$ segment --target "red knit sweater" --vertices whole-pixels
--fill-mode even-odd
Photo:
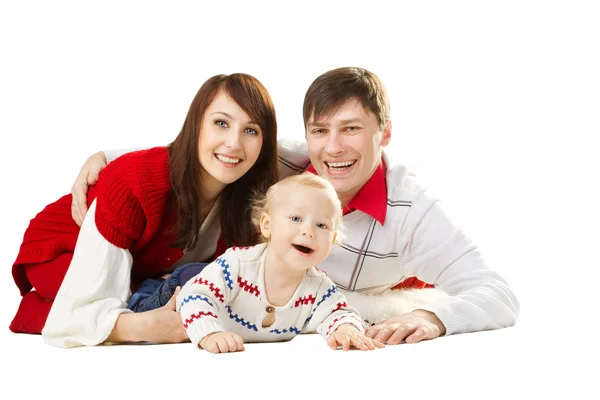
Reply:
[[[108,241],[117,246],[129,250],[133,257],[132,284],[138,283],[146,277],[154,276],[163,272],[183,255],[182,249],[169,247],[174,239],[168,234],[173,225],[173,213],[168,211],[170,187],[167,148],[161,147],[126,154],[112,162],[103,170],[96,186],[90,189],[88,196],[88,204],[97,199],[95,220],[98,230]],[[70,209],[72,195],[68,195],[49,205],[31,221],[12,270],[14,279],[22,295],[33,288],[24,271],[24,265],[43,263],[54,259],[64,252],[74,252],[79,228],[72,219]]]

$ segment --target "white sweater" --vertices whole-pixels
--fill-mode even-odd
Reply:
[[[267,301],[264,283],[266,244],[261,244],[256,246],[244,248],[236,247],[229,249],[200,273],[185,284],[177,297],[177,310],[181,313],[183,324],[192,343],[196,346],[208,334],[221,331],[233,332],[241,336],[245,342],[272,342],[289,340],[301,333],[316,331],[327,339],[342,323],[350,323],[364,333],[363,322],[352,308],[348,306],[345,297],[325,274],[313,267],[308,270],[289,301],[284,306],[273,306]],[[274,313],[275,320],[269,327],[262,327],[262,322],[269,313],[268,309]]]

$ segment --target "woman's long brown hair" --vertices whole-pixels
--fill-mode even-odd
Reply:
[[[200,195],[201,181],[201,167],[198,151],[198,142],[202,120],[205,112],[220,90],[224,90],[261,128],[263,139],[261,150],[256,162],[247,173],[234,182],[226,186],[220,195],[220,226],[227,246],[240,245],[254,245],[258,240],[250,215],[251,194],[256,193],[265,193],[268,188],[278,180],[277,127],[274,105],[266,89],[256,78],[246,74],[237,73],[229,75],[217,75],[207,80],[199,90],[192,102],[180,133],[168,147],[170,172],[173,200],[176,207],[176,219],[174,229],[175,240],[174,245],[181,248],[193,248],[197,243],[201,222],[199,212],[199,205],[203,200]]]

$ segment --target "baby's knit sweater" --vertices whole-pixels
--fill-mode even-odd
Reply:
[[[363,321],[354,309],[348,306],[345,297],[325,274],[314,267],[307,270],[302,280],[288,303],[283,306],[273,306],[268,302],[264,285],[265,260],[267,244],[260,244],[256,246],[243,248],[237,247],[231,248],[209,265],[199,274],[185,284],[177,297],[177,310],[181,313],[183,325],[192,343],[196,346],[208,334],[220,331],[232,332],[241,336],[245,342],[270,342],[291,340],[295,335],[316,331],[327,339],[342,323],[351,323],[364,333]],[[270,311],[274,313],[275,320],[270,326],[262,328],[263,321]]]

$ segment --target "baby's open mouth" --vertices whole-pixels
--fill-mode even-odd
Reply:
[[[293,247],[299,251],[305,254],[311,254],[314,250],[308,247],[302,245],[294,244],[293,243]]]

